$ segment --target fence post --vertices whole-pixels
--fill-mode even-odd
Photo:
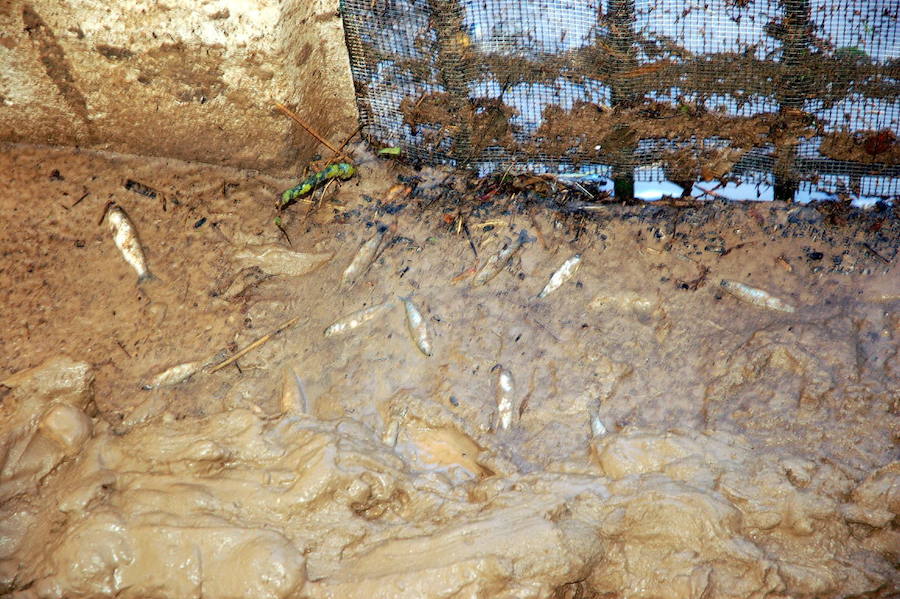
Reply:
[[[457,118],[456,124],[457,130],[453,137],[452,154],[459,167],[473,158],[472,151],[470,121],[473,115],[469,96],[470,92],[469,84],[471,79],[467,62],[464,55],[465,49],[462,40],[468,40],[464,25],[464,10],[458,0],[428,0],[438,45],[437,66],[441,81],[449,96],[449,109]]]
[[[781,76],[777,82],[776,97],[780,105],[780,119],[790,119],[789,112],[802,111],[808,90],[809,79],[801,74],[805,57],[808,53],[810,43],[809,34],[810,28],[809,17],[810,13],[809,0],[784,0],[785,9],[782,36],[783,57],[781,63]],[[795,171],[797,155],[797,141],[789,137],[785,139],[775,139],[775,159],[773,167],[774,191],[774,199],[789,202],[793,200],[799,185]]]
[[[636,21],[634,0],[609,0],[608,9],[609,37],[610,45],[614,52],[615,65],[612,69],[610,80],[611,96],[611,104],[613,108],[629,106],[638,98],[633,83],[621,75],[637,68],[633,27]],[[637,146],[626,146],[617,151],[613,158],[612,175],[615,199],[628,200],[634,199],[634,153]]]

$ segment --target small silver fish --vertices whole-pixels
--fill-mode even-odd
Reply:
[[[560,287],[574,275],[580,265],[581,259],[581,254],[576,254],[563,263],[563,264],[551,277],[549,281],[539,294],[537,298],[542,299]]]
[[[527,232],[523,229],[516,240],[510,242],[497,253],[489,257],[483,266],[476,274],[472,282],[472,286],[478,286],[486,284],[500,273],[529,239]]]
[[[500,427],[505,430],[510,428],[514,412],[514,402],[515,386],[512,373],[507,369],[499,365],[496,367],[499,371],[496,383],[496,391],[497,409]]]
[[[774,296],[763,290],[738,282],[725,279],[721,279],[720,284],[726,292],[739,299],[748,303],[769,309],[789,313],[795,312],[795,307]]]
[[[114,233],[114,242],[128,264],[132,266],[138,275],[138,284],[155,278],[148,268],[145,256],[138,237],[135,227],[123,209],[115,204],[111,204],[107,209],[105,217],[109,227]]]
[[[604,436],[609,432],[599,417],[599,414],[594,413],[592,417],[590,423],[592,433],[594,437],[600,437]]]
[[[426,356],[431,356],[433,353],[433,348],[428,329],[425,320],[415,305],[409,297],[401,297],[400,299],[404,302],[407,319],[408,330],[413,340],[420,351]]]
[[[306,414],[309,410],[309,405],[302,380],[291,366],[285,366],[282,373],[282,391],[280,401],[281,410],[283,415],[292,414]]]
[[[177,385],[186,381],[204,366],[205,361],[195,361],[179,364],[171,367],[150,378],[146,383],[142,385],[142,389],[149,390],[164,387]]]
[[[328,337],[352,330],[387,311],[393,307],[393,302],[388,301],[352,313],[342,318],[330,326],[324,331],[324,335]]]
[[[345,270],[342,276],[342,284],[346,286],[351,286],[356,282],[357,278],[365,272],[374,260],[377,254],[380,245],[386,231],[378,232],[361,246],[350,263]]]
[[[403,408],[396,408],[391,410],[390,418],[382,435],[382,441],[387,445],[395,448],[399,435],[401,423],[407,412],[407,408]]]

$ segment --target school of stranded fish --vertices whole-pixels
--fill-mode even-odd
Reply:
[[[112,203],[107,206],[105,219],[114,235],[114,241],[126,262],[135,269],[139,283],[155,278],[149,269],[136,229],[122,208]],[[516,239],[488,258],[472,279],[472,286],[486,285],[506,268],[516,255],[530,239],[524,228]],[[350,287],[365,273],[374,262],[383,243],[387,229],[382,227],[373,236],[363,243],[343,273],[341,280],[343,286]],[[764,291],[739,282],[723,279],[719,283],[725,291],[741,300],[764,308],[791,313],[795,309],[790,304]],[[343,334],[387,313],[396,305],[390,300],[364,308],[340,318],[323,331],[326,337]],[[433,344],[426,321],[411,297],[399,297],[404,307],[409,334],[418,349],[426,356],[433,356]],[[511,372],[497,365],[497,418],[502,429],[509,429],[513,420],[515,390]],[[142,387],[146,390],[183,383],[201,369],[212,366],[212,359],[179,364],[152,376]],[[291,251],[273,245],[257,253],[257,257],[272,253],[285,254],[297,269],[291,274],[301,274],[313,270],[331,256],[320,254],[305,254]],[[538,294],[537,299],[543,299],[561,287],[575,275],[581,262],[581,254],[576,254],[563,262]],[[591,417],[591,430],[602,435],[607,430],[596,414]]]
[[[153,278],[135,228],[121,207],[111,204],[107,207],[105,219],[114,235],[114,242],[126,261],[137,272],[139,284]],[[383,228],[362,244],[342,275],[342,285],[350,287],[366,272],[375,260],[382,245],[387,229]],[[485,285],[500,273],[529,239],[527,232],[523,229],[517,239],[489,258],[473,278],[473,285]],[[387,313],[396,305],[390,300],[361,309],[340,318],[323,331],[326,337],[343,334]],[[418,349],[426,356],[433,356],[433,344],[426,321],[411,297],[401,297],[410,336]],[[498,366],[497,389],[497,415],[501,429],[507,429],[511,426],[514,412],[517,408],[514,404],[515,390],[511,372]],[[147,390],[183,383],[203,368],[211,365],[209,361],[196,361],[176,365],[153,376],[142,387]],[[552,275],[537,297],[543,299],[558,289],[575,275],[582,258],[576,254],[564,262]],[[738,284],[732,283],[728,290],[737,289],[735,294],[749,299],[759,297],[763,301],[780,302],[764,292]],[[291,260],[299,265],[297,273],[313,268],[322,262],[322,255],[307,255],[294,252]],[[593,430],[605,430],[596,415],[592,419]],[[276,246],[260,253],[288,251]],[[396,434],[390,434],[385,437],[396,441]],[[395,422],[388,425],[396,428]],[[303,404],[308,404],[304,397]]]
[[[895,461],[854,480],[830,462],[750,443],[749,439],[727,431],[649,430],[603,422],[595,406],[586,416],[587,455],[522,469],[504,450],[500,431],[512,434],[522,427],[523,396],[509,362],[493,366],[493,412],[489,422],[474,424],[429,396],[429,389],[400,388],[375,403],[383,427],[376,435],[360,418],[316,418],[300,376],[286,368],[278,415],[240,407],[183,419],[142,404],[116,426],[90,415],[92,367],[66,358],[53,358],[0,382],[11,390],[3,399],[2,478],[0,482],[0,591],[22,599],[84,597],[463,598],[580,598],[616,595],[628,599],[784,599],[796,597],[889,597],[896,592],[900,539],[894,523],[900,511],[900,469]],[[402,307],[409,339],[430,365],[445,347],[422,312],[429,305],[428,291],[418,291],[339,315],[319,335],[344,341]],[[307,274],[333,258],[332,253],[301,253],[273,244],[235,249],[234,261],[290,276]],[[104,214],[115,244],[142,284],[154,279],[133,223],[121,207],[111,204]],[[145,390],[173,386],[230,364],[240,352],[185,362],[145,377]],[[389,236],[382,226],[356,248],[340,278],[340,288],[351,289],[377,264]],[[484,286],[509,267],[531,239],[525,229],[489,254],[471,273],[470,286]],[[799,309],[785,300],[736,280],[721,278],[717,289],[773,314],[791,314]],[[722,384],[740,385],[770,368],[799,369],[788,346],[777,344],[765,365],[735,363],[735,373]],[[528,294],[539,302],[573,282],[584,260],[578,252],[565,260]],[[416,452],[424,448],[443,468],[421,466]],[[598,368],[617,368],[598,356]]]

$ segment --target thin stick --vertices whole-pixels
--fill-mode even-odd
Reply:
[[[574,181],[574,183],[581,191],[587,195],[593,200],[595,199],[595,196],[591,193],[577,181]]]
[[[892,262],[886,258],[879,253],[875,250],[867,243],[863,242],[862,245],[870,252],[875,256],[888,265]]]
[[[227,366],[236,361],[249,352],[269,341],[271,338],[297,323],[300,319],[299,315],[287,321],[280,326],[275,330],[261,337],[253,342],[224,361],[211,368],[207,373],[211,374]]]
[[[339,148],[339,150],[343,150],[347,145],[356,135],[362,131],[364,125],[358,125],[354,132],[346,138]]]
[[[698,183],[696,186],[702,193],[700,197],[703,195],[707,195],[718,198],[722,198],[722,196],[714,191],[722,187],[722,183],[720,182],[715,186],[708,190],[702,188]],[[699,199],[698,197],[693,199]]]
[[[81,202],[89,195],[90,195],[90,192],[85,192],[80,198],[73,203],[70,207],[74,207],[78,205]]]
[[[462,228],[465,233],[470,247],[476,259],[478,258],[477,250],[471,236],[468,226],[463,222]]]
[[[117,339],[116,338],[116,342],[119,347],[125,354],[129,359],[132,359],[132,357],[125,347],[122,343],[122,342]]]
[[[504,180],[509,174],[513,167],[515,166],[516,162],[512,161],[500,179],[500,182],[501,186]]]
[[[352,160],[345,154],[340,150],[336,148],[328,141],[314,130],[297,115],[283,104],[276,101],[275,106],[285,114],[291,118],[307,131],[311,135],[333,152],[338,155],[343,157],[348,160]]]
[[[342,151],[353,138],[363,129],[363,125],[359,125],[353,133],[339,146],[338,150]],[[330,165],[336,161],[337,157],[332,157],[326,164],[326,166]]]

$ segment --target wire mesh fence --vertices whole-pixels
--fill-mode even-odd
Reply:
[[[377,143],[402,147],[409,157],[426,162],[497,169],[516,164],[527,170],[592,173],[613,178],[624,193],[635,179],[666,179],[684,186],[696,181],[737,180],[768,182],[782,198],[790,197],[799,186],[827,192],[888,196],[900,194],[900,3],[890,0],[343,0],[341,7],[362,124]]]

